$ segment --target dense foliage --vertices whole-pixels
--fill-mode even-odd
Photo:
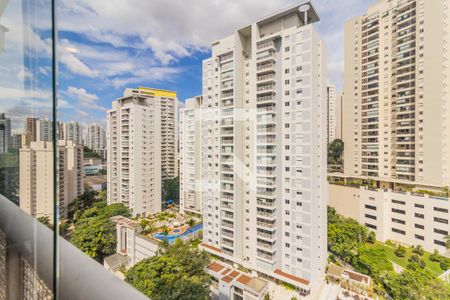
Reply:
[[[19,155],[17,151],[9,153],[0,154],[0,193],[8,199],[18,205],[19,203]]]
[[[71,242],[77,247],[91,257],[102,263],[103,258],[116,252],[116,228],[114,223],[109,219],[113,216],[121,215],[126,217],[130,217],[130,212],[123,204],[119,203],[108,205],[104,202],[95,202],[92,207],[83,211],[77,219],[74,231],[71,238]]]
[[[429,271],[425,269],[425,263],[420,256],[424,254],[423,248],[419,246],[413,249],[413,254],[410,259],[410,262],[405,270],[399,274],[395,273],[393,267],[392,263],[388,258],[384,249],[371,247],[371,242],[375,242],[375,236],[365,226],[361,225],[352,219],[343,217],[338,214],[335,209],[328,207],[328,247],[333,256],[353,266],[355,270],[364,274],[371,276],[375,283],[375,290],[380,294],[388,293],[393,299],[450,299],[450,286],[438,279]],[[398,256],[405,256],[406,249],[399,246],[394,253]],[[446,262],[445,259],[435,253],[434,259]]]
[[[97,153],[93,151],[93,150],[86,146],[84,146],[83,149],[83,157],[86,158],[97,158],[101,159],[101,156]]]
[[[179,177],[178,177],[171,179],[167,179],[163,181],[163,201],[172,200],[173,200],[175,204],[179,204]]]
[[[209,258],[205,253],[193,248],[179,239],[171,246],[166,246],[163,250],[161,254],[144,260],[138,263],[126,272],[126,281],[149,297],[154,300],[171,300],[208,299],[210,282],[210,278],[205,269],[209,262]]]
[[[344,149],[344,145],[343,141],[339,139],[335,139],[333,142],[328,145],[328,163],[332,165],[342,165],[343,163],[343,159],[342,157]]]

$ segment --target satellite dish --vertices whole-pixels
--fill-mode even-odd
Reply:
[[[299,12],[303,12],[304,13],[308,11],[311,7],[311,5],[309,4],[306,4],[302,5],[298,8]]]

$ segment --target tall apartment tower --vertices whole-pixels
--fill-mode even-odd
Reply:
[[[238,29],[230,36],[212,43],[212,57],[203,61],[202,140],[202,204],[204,223],[202,248],[223,258],[296,286],[303,293],[309,293],[323,277],[327,258],[327,204],[326,151],[327,77],[324,45],[313,25],[319,18],[309,1],[305,1],[300,5],[296,5]]]
[[[124,95],[129,96],[137,94],[141,97],[148,98],[149,101],[154,101],[159,105],[161,114],[160,118],[161,126],[161,154],[162,180],[174,178],[178,176],[178,101],[176,92],[172,91],[150,88],[144,87],[140,87],[136,89],[126,89]]]
[[[180,110],[180,197],[180,211],[185,212],[202,213],[202,201],[201,194],[202,186],[201,182],[202,160],[202,151],[201,112],[200,108],[202,104],[202,95],[186,100],[184,108]]]
[[[336,138],[337,122],[337,94],[336,87],[334,84],[328,83],[327,88],[327,143],[329,144],[333,142]]]
[[[161,111],[159,103],[144,93],[140,93],[139,89],[131,90],[127,89],[123,97],[113,101],[112,109],[107,112],[107,197],[108,203],[122,203],[129,208],[133,216],[144,216],[159,212],[161,208]]]
[[[68,141],[72,141],[77,144],[79,145],[83,145],[83,125],[78,122],[72,121],[70,122],[64,123],[64,130],[63,134],[64,136],[64,140]]]
[[[11,141],[11,119],[6,117],[4,113],[0,113],[0,154],[4,154],[9,152],[8,151]]]
[[[345,147],[344,153],[345,173],[352,176],[372,177],[389,180],[393,179],[439,186],[450,185],[450,68],[449,64],[450,34],[450,4],[448,0],[380,0],[368,9],[365,15],[353,18],[345,25],[345,71],[344,128],[343,132]]]
[[[47,118],[43,118],[39,119],[36,119],[36,141],[44,141],[51,142],[52,140],[52,121]]]
[[[87,146],[91,149],[102,149],[106,147],[106,132],[100,125],[96,124],[92,124],[88,126],[87,139]]]
[[[343,95],[345,95],[341,92],[339,92],[337,93],[336,102],[336,131],[335,138],[337,139],[341,139],[342,141],[342,134],[343,130],[342,125],[343,125],[342,121],[343,105]]]
[[[54,165],[53,160],[53,142],[40,141],[38,142],[31,142],[30,146],[23,146],[20,150],[20,207],[29,214],[36,218],[48,216],[53,223],[53,216],[54,208],[53,204],[54,174],[53,169]],[[67,210],[68,206],[72,200],[83,193],[82,174],[83,150],[80,146],[75,144],[71,141],[58,141],[58,184],[57,191],[59,214],[60,217],[67,217]]]
[[[27,117],[26,119],[25,128],[26,134],[29,136],[30,142],[34,142],[37,141],[37,124],[38,120],[37,118]]]

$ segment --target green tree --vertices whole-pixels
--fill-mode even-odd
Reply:
[[[40,216],[42,217],[38,217],[37,220],[44,225],[50,229],[54,230],[53,229],[53,225],[50,221],[50,220],[49,216]]]
[[[444,237],[445,241],[445,245],[446,249],[450,249],[450,235],[447,235]]]
[[[188,221],[188,223],[189,227],[193,227],[195,224],[196,223],[194,219],[192,218],[191,217]]]
[[[343,161],[342,156],[344,148],[344,144],[342,140],[338,139],[335,139],[332,143],[328,145],[328,163],[334,165],[342,165]]]
[[[179,204],[179,177],[178,177],[171,179],[167,179],[163,181],[163,201],[172,200],[173,200],[175,204]]]
[[[395,251],[396,252],[394,252],[396,256],[401,257],[405,257],[406,251],[405,247],[401,246],[398,246]]]
[[[90,189],[86,189],[88,190],[85,190],[83,194],[82,194],[76,198],[69,204],[68,209],[68,215],[69,219],[74,220],[80,216],[84,211],[92,207],[95,202],[100,200],[98,198],[97,200],[98,193]],[[105,202],[106,204],[106,199]]]
[[[93,150],[86,146],[84,146],[83,149],[83,154],[84,158],[97,158],[101,159],[101,156],[97,153],[93,151]]]
[[[173,300],[208,299],[209,293],[210,278],[205,269],[209,262],[207,254],[191,247],[178,239],[173,245],[168,247],[163,253],[141,261],[131,268],[125,275],[128,282],[147,296],[154,300]]]
[[[118,203],[107,206],[102,202],[94,203],[94,206],[84,211],[77,221],[74,231],[71,238],[71,242],[77,247],[91,257],[102,263],[103,258],[116,252],[116,226],[110,219],[111,217],[119,215],[129,217],[131,212],[121,203]]]
[[[424,250],[422,246],[420,245],[416,245],[413,249],[412,253],[413,251],[413,253],[419,255],[417,256],[422,256],[424,254]]]
[[[18,205],[19,203],[19,154],[16,152],[10,153],[0,154],[0,193],[8,199]]]

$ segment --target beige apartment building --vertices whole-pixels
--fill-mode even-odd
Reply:
[[[337,137],[337,117],[338,93],[336,89],[336,85],[332,84],[328,81],[327,88],[327,144],[332,143]]]
[[[407,245],[421,245],[428,251],[438,250],[445,254],[444,238],[449,232],[449,198],[443,187],[450,185],[450,71],[449,67],[450,31],[450,4],[448,0],[380,0],[369,8],[366,14],[354,18],[345,25],[345,81],[343,111],[344,174],[331,174],[331,181],[337,181],[339,185],[330,185],[330,205],[337,208],[343,215],[352,217],[376,232],[377,238],[382,241],[390,240]],[[372,183],[370,188],[358,187],[362,181]]]
[[[160,134],[161,146],[161,172],[162,180],[174,178],[178,176],[178,162],[179,158],[178,147],[178,101],[176,92],[172,91],[150,88],[144,87],[140,87],[136,89],[126,89],[124,95],[125,96],[130,96],[138,93],[141,97],[145,97],[152,101],[154,101],[159,105],[161,114],[160,118],[161,128]]]
[[[91,149],[98,154],[103,158],[106,158],[106,130],[98,124],[89,124],[87,131],[87,133],[86,146]]]
[[[36,218],[48,216],[53,223],[54,209],[54,177],[53,146],[52,142],[41,141],[37,142],[31,142],[29,146],[24,145],[20,150],[20,207],[29,214]],[[83,193],[82,176],[82,171],[83,151],[81,147],[70,141],[58,141],[58,164],[57,193],[59,216],[63,218],[67,217],[67,209],[70,202],[75,198]]]
[[[368,9],[365,15],[353,18],[345,25],[345,92],[343,118],[345,151],[344,156],[346,174],[384,179],[396,179],[441,186],[450,185],[450,72],[449,63],[450,35],[449,0],[380,0]]]
[[[75,143],[79,145],[84,145],[83,136],[83,125],[78,122],[72,121],[63,124],[63,139],[66,141],[72,141]]]
[[[127,89],[122,97],[113,102],[112,109],[107,112],[107,198],[108,204],[115,203],[122,203],[129,208],[133,216],[145,216],[161,211],[161,174],[162,170],[161,147],[161,108],[158,99],[146,92],[139,89]]]
[[[202,104],[202,95],[186,100],[184,108],[180,110],[180,135],[179,140],[180,146],[180,212],[202,213],[202,200],[201,196],[202,182],[201,174],[202,168],[202,154],[201,143],[202,139],[201,124],[201,112],[200,108]]]
[[[326,244],[326,214],[327,198],[326,164],[327,122],[326,87],[327,83],[326,56],[323,43],[313,25],[320,19],[308,0],[299,5],[295,5],[237,29],[229,36],[212,43],[212,57],[203,61],[203,97],[201,105],[201,145],[202,161],[201,180],[203,223],[203,243],[201,247],[207,251],[252,270],[260,275],[292,284],[303,294],[308,294],[323,281],[327,257]]]

